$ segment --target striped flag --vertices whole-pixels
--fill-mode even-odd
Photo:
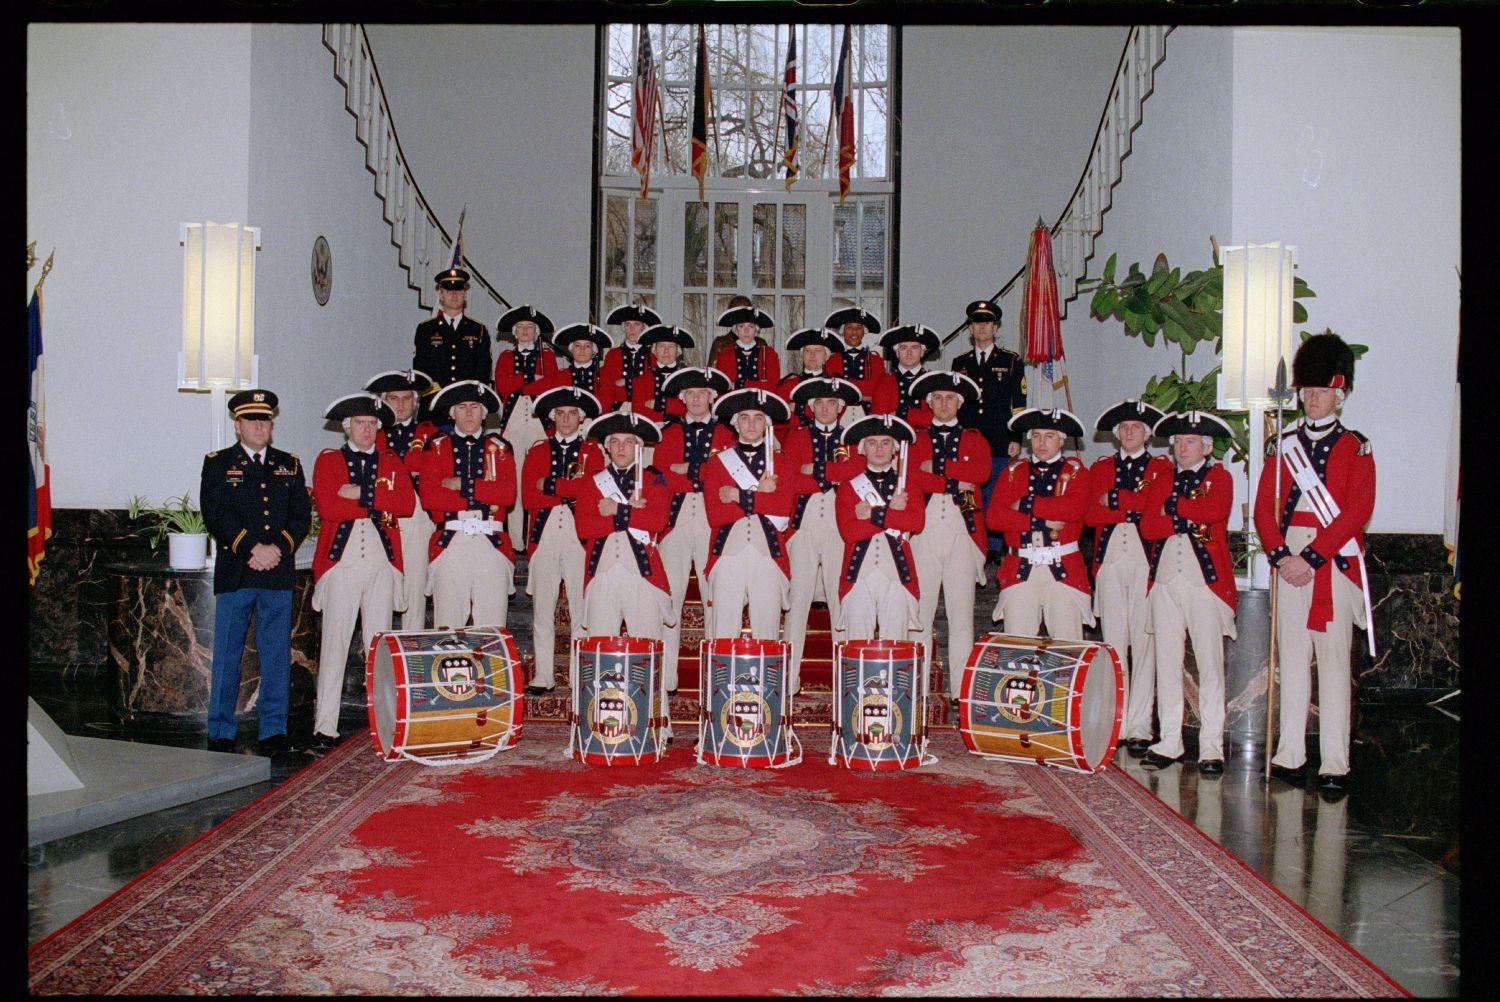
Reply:
[[[641,197],[646,199],[648,187],[659,95],[656,68],[648,26],[642,24],[637,58],[636,73],[633,85],[632,167],[640,173],[642,181]]]
[[[785,186],[788,193],[800,174],[799,154],[800,134],[800,123],[798,115],[797,82],[796,25],[790,25],[788,47],[784,75],[783,105],[785,128],[785,149],[783,160],[785,171]]]
[[[41,322],[41,294],[39,286],[33,293],[28,306],[28,342],[29,398],[27,417],[27,437],[30,455],[27,496],[28,506],[28,526],[27,543],[29,580],[33,586],[38,576],[47,540],[52,534],[52,521],[49,472],[45,457],[44,442],[45,421],[43,349]]]
[[[832,120],[837,130],[839,189],[839,202],[843,202],[850,188],[850,175],[856,156],[850,59],[851,47],[850,28],[845,25],[837,68],[832,91]]]
[[[704,26],[700,25],[698,50],[695,71],[695,81],[691,146],[691,171],[698,181],[699,202],[704,201],[704,185],[709,163],[708,150],[708,120],[713,97],[708,72],[708,56]]]
[[[461,211],[457,226],[457,231],[455,239],[453,254],[450,267],[455,268],[461,268],[464,260],[462,231],[466,209],[466,204]]]

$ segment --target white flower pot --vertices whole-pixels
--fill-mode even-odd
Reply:
[[[169,533],[167,536],[169,548],[169,567],[179,570],[203,570],[207,564],[208,538],[207,533]]]

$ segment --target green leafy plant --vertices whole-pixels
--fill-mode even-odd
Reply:
[[[166,536],[173,533],[202,534],[208,533],[202,512],[192,503],[189,493],[166,499],[159,507],[140,496],[133,496],[128,503],[127,514],[130,520],[144,522],[137,533],[150,533],[148,541],[152,549],[157,548]]]

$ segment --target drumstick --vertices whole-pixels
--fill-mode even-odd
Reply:
[[[638,439],[634,449],[634,491],[633,500],[640,500],[642,489],[642,446]]]
[[[897,491],[904,490],[906,482],[906,471],[908,455],[908,442],[902,441],[899,445],[898,462]]]
[[[765,464],[765,470],[766,476],[774,476],[774,461],[773,457],[774,451],[772,447],[772,435],[768,424],[767,432],[765,438],[766,459]]]

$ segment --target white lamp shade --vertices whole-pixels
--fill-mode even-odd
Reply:
[[[181,224],[184,253],[183,360],[178,384],[180,389],[248,388],[254,385],[254,326],[255,252],[259,246],[260,229],[235,223],[223,224],[207,222]]]
[[[1271,388],[1275,381],[1278,361],[1285,359],[1289,371],[1293,353],[1293,248],[1278,243],[1223,248],[1224,278],[1222,368],[1218,384],[1218,408],[1228,410],[1246,410],[1273,405]]]

